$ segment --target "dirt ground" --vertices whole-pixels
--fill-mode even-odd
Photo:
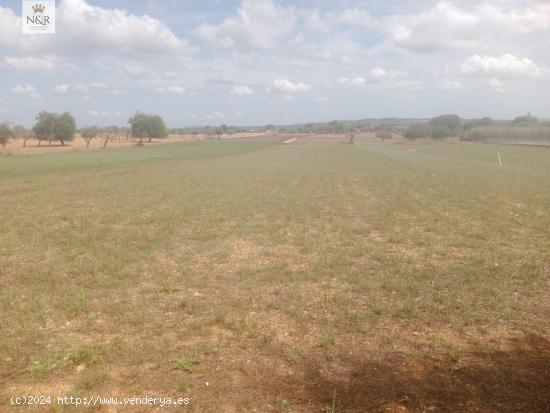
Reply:
[[[0,154],[5,155],[36,154],[55,152],[66,152],[103,149],[104,139],[100,138],[93,139],[88,148],[84,139],[77,135],[74,140],[62,145],[56,140],[50,146],[47,142],[43,142],[40,146],[38,141],[34,139],[29,139],[23,148],[23,140],[12,140],[4,147],[0,147]],[[257,133],[249,132],[244,133],[220,136],[220,139],[250,140],[267,139],[274,139],[286,144],[301,145],[305,144],[340,143],[349,143],[349,134],[301,134]],[[211,139],[215,139],[210,136],[202,135],[178,135],[172,134],[165,139],[149,142],[145,141],[143,145],[150,145],[180,142],[186,142]],[[108,142],[107,149],[127,147],[136,145],[137,141],[131,139],[127,140],[123,137],[113,139]],[[359,133],[355,135],[355,142],[367,142],[374,143],[379,141],[372,132]],[[392,142],[397,143],[403,140],[394,135]]]
[[[63,145],[57,141],[53,141],[51,145],[44,141],[40,146],[38,141],[34,139],[29,139],[23,148],[23,140],[10,140],[5,147],[0,147],[0,154],[7,155],[14,154],[35,154],[55,152],[65,152],[102,149],[104,144],[104,138],[99,138],[93,139],[90,144],[88,149],[83,138],[77,135],[74,140]],[[150,145],[192,141],[211,139],[213,138],[205,135],[175,135],[169,135],[166,139],[158,140],[151,142],[144,141],[144,145]],[[108,142],[107,149],[127,147],[136,145],[138,141],[131,139],[127,140],[123,137],[113,139]],[[268,137],[273,135],[258,133],[245,133],[239,134],[222,136],[221,139],[257,139],[264,136]]]

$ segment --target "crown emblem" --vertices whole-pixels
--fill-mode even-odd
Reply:
[[[45,6],[44,6],[40,4],[37,4],[33,6],[32,5],[32,9],[35,14],[38,13],[43,14],[45,10]]]

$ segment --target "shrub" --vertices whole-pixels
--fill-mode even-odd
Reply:
[[[429,121],[429,125],[433,127],[439,127],[444,128],[448,130],[452,133],[458,131],[462,126],[462,119],[458,115],[454,114],[448,114],[446,115],[441,115],[433,118]]]
[[[8,142],[12,135],[12,131],[8,124],[6,123],[1,123],[0,126],[0,145],[5,146]]]
[[[529,112],[524,116],[520,116],[516,117],[513,121],[514,124],[521,125],[533,126],[539,124],[539,120]]]
[[[432,127],[431,133],[431,137],[435,139],[443,139],[447,137],[454,136],[455,134],[453,130],[447,127],[443,126],[434,126],[436,127]]]
[[[429,124],[423,123],[415,123],[410,126],[405,132],[404,137],[407,139],[415,139],[431,137],[432,129]]]
[[[493,143],[526,144],[550,144],[550,127],[544,126],[533,126],[529,127],[523,126],[487,126],[470,129],[464,132],[460,138],[462,141],[481,142]]]
[[[493,124],[493,120],[489,117],[483,117],[485,118],[478,119],[474,119],[467,121],[463,124],[463,129],[466,130],[484,126],[490,126]]]

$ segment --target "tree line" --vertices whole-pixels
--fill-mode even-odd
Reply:
[[[403,131],[403,136],[408,139],[431,138],[440,140],[451,137],[457,137],[463,141],[494,142],[506,142],[513,143],[530,142],[534,143],[541,142],[550,143],[550,123],[541,121],[529,112],[525,115],[517,116],[511,121],[495,121],[488,117],[478,119],[464,120],[455,114],[442,115],[433,118],[426,122],[413,123]]]
[[[0,145],[6,146],[10,139],[22,140],[24,148],[29,139],[37,139],[40,146],[44,141],[51,145],[52,141],[57,141],[63,146],[68,142],[73,141],[77,133],[83,138],[88,148],[93,139],[99,138],[103,139],[103,148],[107,147],[108,142],[123,137],[127,140],[131,137],[138,140],[141,145],[144,140],[161,139],[168,136],[168,130],[164,121],[159,115],[151,115],[138,112],[128,120],[129,127],[110,126],[104,127],[88,126],[77,129],[76,120],[69,112],[57,113],[42,111],[35,118],[36,122],[32,128],[28,129],[20,125],[12,127],[6,122],[0,123]]]
[[[103,148],[107,146],[110,141],[133,138],[138,139],[140,145],[146,140],[167,138],[168,133],[180,134],[203,135],[219,138],[223,135],[250,131],[272,133],[284,133],[347,134],[350,143],[354,142],[355,135],[360,132],[374,132],[376,137],[382,141],[393,138],[395,134],[411,140],[430,138],[440,140],[454,136],[464,141],[495,142],[550,142],[550,123],[541,121],[530,113],[517,117],[511,121],[494,121],[488,117],[466,120],[455,114],[444,114],[422,122],[396,119],[345,121],[334,120],[329,122],[311,123],[286,126],[277,126],[270,124],[260,127],[243,128],[224,124],[216,127],[207,126],[203,127],[167,129],[163,119],[158,115],[153,115],[137,112],[128,121],[129,127],[110,126],[106,127],[88,126],[77,129],[74,117],[69,113],[54,113],[43,111],[36,116],[36,124],[29,130],[18,124],[11,129],[8,123],[0,123],[0,144],[5,146],[10,139],[21,139],[24,147],[29,139],[37,139],[39,143],[57,141],[63,145],[67,142],[72,141],[78,131],[88,147],[93,139],[103,139]]]

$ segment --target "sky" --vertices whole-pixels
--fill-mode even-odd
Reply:
[[[509,119],[528,111],[542,118],[550,118],[550,1],[478,1],[238,0],[56,0],[56,34],[21,34],[21,0],[0,0],[0,119],[31,126],[38,111],[72,112],[79,125],[124,125],[135,110],[162,115],[169,127],[201,125],[256,125],[386,117],[427,118],[446,113],[456,113],[465,118],[490,116],[496,119]]]

